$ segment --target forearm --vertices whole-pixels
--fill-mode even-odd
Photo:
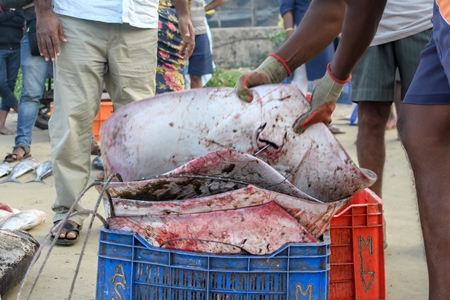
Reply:
[[[348,7],[346,13],[346,18],[344,22],[340,42],[338,48],[333,58],[331,65],[331,69],[333,73],[337,78],[344,79],[348,77],[356,63],[361,57],[369,46],[377,30],[379,22],[382,16],[386,2],[386,0],[347,0]]]
[[[346,5],[344,0],[313,0],[308,10],[299,24],[296,30],[290,39],[279,48],[275,53],[287,62],[288,67],[292,71],[312,58],[329,45],[341,31]]]
[[[16,15],[14,12],[5,12],[0,14],[0,23],[3,25],[10,25],[9,24],[5,23],[13,19]]]
[[[288,29],[293,29],[294,25],[293,16],[292,11],[289,11],[282,15],[283,21],[283,25],[285,30]]]
[[[226,2],[224,1],[226,0],[213,0],[212,2],[208,3],[205,7],[205,11],[208,11],[216,8]]]
[[[292,38],[287,41],[276,53],[286,61],[290,70],[294,70],[312,58],[329,45],[342,32],[341,39],[337,51],[332,60],[331,69],[334,75],[339,79],[345,80],[350,74],[354,66],[370,44],[376,31],[383,12],[386,0],[313,0],[309,9],[300,23]]]
[[[172,2],[173,2],[179,18],[190,17],[190,10],[189,5],[187,0],[172,0]]]

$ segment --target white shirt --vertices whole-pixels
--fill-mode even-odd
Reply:
[[[375,46],[402,39],[424,31],[433,27],[431,21],[433,10],[433,0],[388,0],[376,34],[370,46]]]
[[[159,0],[54,0],[54,11],[58,14],[64,15],[77,18],[108,23],[127,23],[134,27],[143,28],[158,28],[158,8]]]

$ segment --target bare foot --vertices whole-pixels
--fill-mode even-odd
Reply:
[[[1,127],[3,128],[0,128],[0,134],[5,135],[14,135],[14,132],[5,127]]]
[[[388,130],[395,129],[396,127],[396,123],[397,121],[395,116],[391,113],[391,114],[387,122],[386,126],[386,130]]]
[[[79,235],[75,232],[67,229],[68,228],[63,227],[59,235],[59,239],[66,239],[73,240],[77,238],[78,236]],[[79,228],[79,226],[76,222],[69,220],[65,223],[70,223],[75,228]],[[56,225],[53,232],[53,236],[56,236],[54,235],[58,230],[57,226]]]

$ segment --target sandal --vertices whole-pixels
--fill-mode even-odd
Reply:
[[[78,223],[75,227],[74,225],[68,222],[64,222],[63,228],[67,229],[66,234],[66,238],[57,238],[56,245],[69,246],[75,244],[78,240],[80,232],[81,228],[82,230],[82,225],[78,225]],[[62,220],[54,221],[54,225],[50,231],[52,235],[51,238],[52,242],[55,237],[52,233],[57,232],[57,228]],[[76,234],[76,238],[67,238],[67,234],[69,233],[72,232]]]
[[[30,151],[31,151],[30,147],[22,144],[20,144],[15,146],[14,145],[12,153],[8,153],[4,160],[5,161],[11,163],[20,161],[31,156]],[[16,151],[19,149],[23,149],[24,153],[22,157],[19,157],[19,153]]]

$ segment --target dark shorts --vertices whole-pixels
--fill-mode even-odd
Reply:
[[[214,72],[212,56],[210,46],[209,40],[207,34],[203,34],[199,35],[196,35],[195,40],[195,47],[193,53],[189,59],[188,74],[200,76],[208,74],[213,74]]]
[[[449,81],[450,77],[450,27],[448,21],[443,18],[435,3],[433,15],[433,33],[430,41],[421,55],[421,60],[417,71],[410,88],[403,102],[408,104],[431,105],[450,105],[450,85]]]
[[[352,92],[351,99],[353,102],[368,101],[381,101],[392,102],[394,98],[394,91],[395,81],[400,79],[402,86],[402,92],[401,96],[403,100],[420,62],[420,54],[424,49],[430,38],[431,33],[431,29],[429,29],[411,36],[391,42],[379,45],[369,47],[353,70],[352,75]]]

